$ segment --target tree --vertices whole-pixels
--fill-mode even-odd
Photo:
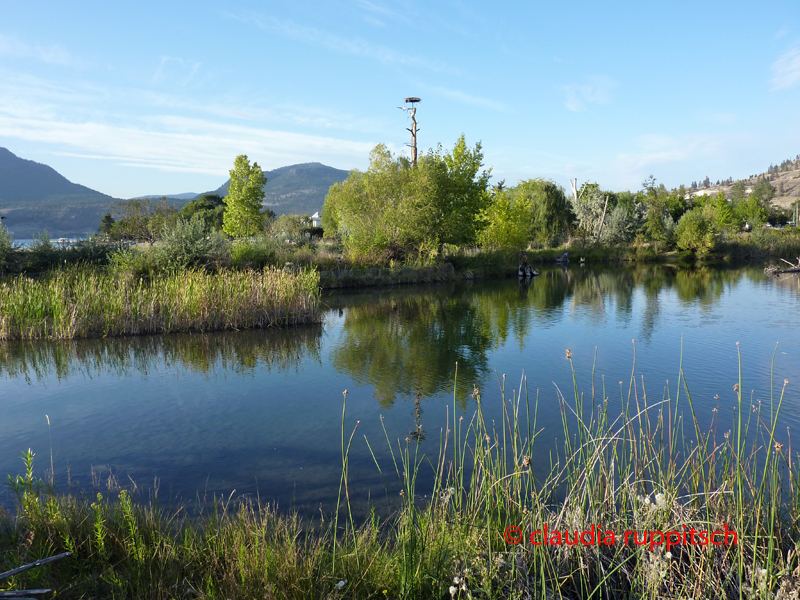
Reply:
[[[345,246],[351,254],[358,256],[372,255],[395,260],[429,249],[433,250],[443,243],[466,244],[475,242],[483,222],[478,215],[489,206],[491,199],[488,189],[489,170],[481,171],[483,158],[480,143],[470,150],[461,135],[452,152],[445,153],[440,146],[421,157],[414,166],[404,157],[396,157],[381,143],[371,151],[369,168],[366,172],[352,171],[347,180],[330,188],[323,207],[322,220],[326,235],[340,235]]]
[[[606,206],[605,200],[607,196],[600,188],[597,183],[585,183],[580,190],[577,201],[573,200],[573,208],[581,235],[585,237],[588,236],[595,236],[599,230]]]
[[[716,233],[713,221],[707,207],[702,208],[698,207],[684,214],[675,228],[675,234],[677,246],[682,249],[689,250],[702,255],[713,250],[716,243]]]
[[[520,182],[515,188],[511,188],[510,192],[515,202],[526,202],[530,212],[530,238],[543,242],[556,235],[566,232],[570,227],[574,219],[570,201],[566,196],[563,189],[551,181],[540,179],[528,179]]]
[[[225,200],[217,194],[205,194],[181,207],[179,214],[185,221],[190,221],[196,216],[202,220],[209,231],[220,231],[223,229],[224,215],[226,208]]]
[[[113,215],[109,212],[102,217],[99,231],[104,234],[108,235],[112,233],[115,222]]]
[[[240,155],[235,159],[234,167],[230,172],[230,182],[227,199],[227,207],[223,216],[223,231],[233,237],[240,237],[252,235],[259,231],[263,218],[260,212],[264,194],[263,188],[267,180],[258,164],[254,162],[251,166],[247,155]]]
[[[166,198],[162,196],[161,200],[145,199],[136,199],[121,201],[112,207],[117,216],[116,222],[112,225],[110,234],[112,238],[117,239],[153,242],[160,239],[165,225],[171,226],[175,224],[178,212],[173,206],[169,205]]]

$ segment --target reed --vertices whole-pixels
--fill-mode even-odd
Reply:
[[[793,598],[800,587],[799,468],[777,426],[789,383],[774,389],[769,402],[751,404],[743,397],[741,376],[734,390],[736,411],[729,426],[715,419],[708,431],[700,428],[688,384],[680,367],[678,388],[653,402],[633,368],[630,380],[614,392],[603,385],[582,395],[573,376],[568,393],[555,393],[562,412],[561,445],[542,444],[537,426],[538,396],[530,398],[524,376],[516,387],[504,377],[498,379],[498,392],[473,391],[476,408],[470,417],[459,417],[454,393],[452,416],[441,430],[438,456],[425,456],[413,440],[366,440],[369,448],[385,442],[391,450],[388,464],[376,462],[397,505],[391,517],[382,521],[373,513],[356,519],[351,511],[350,454],[358,424],[350,419],[343,404],[340,513],[312,525],[250,501],[221,500],[189,517],[185,508],[161,508],[157,497],[134,503],[126,491],[84,499],[49,493],[33,475],[32,456],[26,455],[26,473],[9,481],[18,499],[17,517],[0,519],[0,569],[46,554],[72,550],[74,558],[11,580],[10,587],[57,587],[59,597],[180,598],[584,598]],[[644,532],[692,532],[696,541],[667,545],[653,537],[641,544]],[[701,543],[700,531],[735,531],[737,542],[717,536],[714,543]],[[486,402],[500,402],[502,418],[495,423],[483,415]],[[420,490],[418,481],[423,469],[433,469],[433,489]],[[582,533],[599,530],[609,543],[586,543]],[[549,544],[542,543],[545,524],[550,532]],[[550,469],[533,470],[543,461]]]
[[[74,267],[49,272],[35,279],[23,275],[0,282],[0,339],[70,339],[84,337],[254,328],[288,325],[320,321],[318,275],[311,271],[286,272],[272,268],[256,271],[221,271],[210,273],[198,269],[175,272],[147,280],[120,273],[85,267]]]

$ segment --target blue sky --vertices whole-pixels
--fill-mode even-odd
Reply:
[[[245,153],[267,170],[300,162],[321,162],[341,169],[367,168],[370,148],[381,142],[397,153],[408,152],[408,116],[397,108],[406,96],[419,96],[419,148],[450,147],[463,132],[470,146],[480,140],[495,182],[544,176],[568,188],[568,178],[596,181],[605,189],[637,189],[649,173],[669,187],[697,180],[745,177],[800,152],[800,4],[797,0],[658,2],[434,2],[367,0],[239,2],[144,2],[4,2],[0,14],[0,144],[19,156],[51,165],[69,179],[117,197],[213,190],[224,182],[237,154]]]

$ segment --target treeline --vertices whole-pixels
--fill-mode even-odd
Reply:
[[[463,136],[456,143],[452,152],[444,152],[441,147],[430,151],[413,166],[404,156],[395,157],[383,144],[372,150],[368,171],[353,171],[346,181],[331,187],[321,216],[325,234],[338,236],[352,258],[403,260],[411,256],[447,252],[451,247],[476,246],[486,249],[506,249],[532,247],[555,247],[578,239],[582,243],[651,245],[657,252],[676,248],[701,253],[712,251],[723,237],[744,230],[757,229],[765,224],[786,224],[790,213],[770,205],[777,190],[764,178],[748,193],[743,181],[735,183],[729,199],[725,194],[691,196],[683,186],[670,192],[651,175],[637,192],[615,192],[602,190],[598,183],[586,183],[569,195],[557,184],[543,179],[525,179],[513,187],[505,187],[505,182],[489,187],[490,170],[484,168],[481,144],[469,149]]]

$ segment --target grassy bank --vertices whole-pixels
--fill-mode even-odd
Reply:
[[[87,267],[75,267],[49,271],[36,278],[18,276],[0,281],[0,339],[68,339],[82,337],[256,328],[319,321],[319,275],[310,271],[288,272],[271,268],[258,271],[228,271],[208,272],[192,269],[167,273],[151,279],[136,277],[131,274]]]
[[[474,391],[477,408],[473,417],[444,423],[438,456],[423,457],[412,440],[369,440],[368,444],[389,443],[393,459],[379,465],[397,508],[387,521],[368,516],[359,520],[349,510],[349,499],[360,492],[349,482],[348,458],[359,426],[342,411],[342,462],[330,467],[342,470],[339,511],[313,526],[248,501],[222,500],[209,511],[160,506],[155,499],[134,501],[128,491],[89,498],[50,494],[35,476],[29,455],[24,474],[11,481],[18,500],[17,514],[0,520],[0,570],[69,549],[75,556],[8,581],[8,588],[56,587],[59,597],[148,598],[721,598],[792,598],[800,587],[799,472],[787,438],[777,428],[788,383],[779,386],[766,402],[753,404],[743,396],[741,379],[731,393],[733,415],[713,416],[710,429],[700,429],[687,382],[680,377],[677,390],[658,401],[649,400],[635,375],[616,391],[601,389],[555,396],[562,410],[562,446],[537,440],[536,399],[528,397],[523,379],[516,391],[503,378],[500,393]],[[484,403],[501,402],[503,418],[498,422],[484,420]],[[432,490],[416,489],[417,475],[431,468],[436,478]],[[545,477],[534,477],[531,466],[549,456],[551,468]],[[574,543],[576,537],[599,529],[603,543]],[[540,541],[546,524],[551,544],[532,544]]]

